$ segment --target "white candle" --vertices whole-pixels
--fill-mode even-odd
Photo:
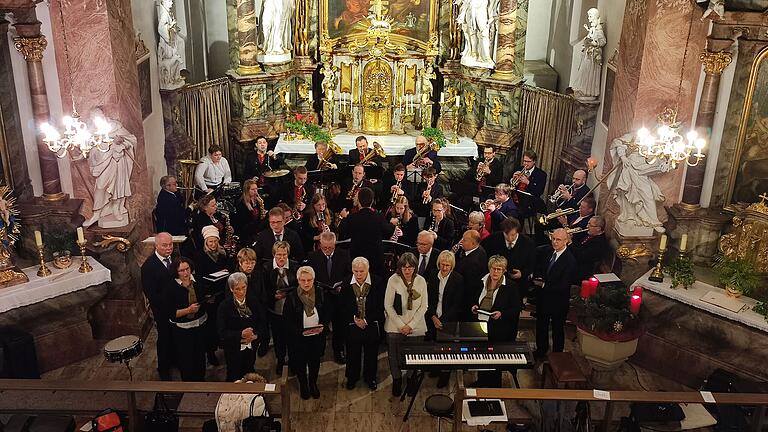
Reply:
[[[445,92],[441,92],[440,98],[440,102],[442,105],[445,101]]]
[[[683,234],[681,240],[681,242],[680,251],[683,252],[686,250],[687,242],[687,238],[688,238],[687,234]]]
[[[43,245],[42,240],[41,232],[36,230],[34,232],[35,240],[35,244],[39,247]]]
[[[667,238],[666,234],[663,234],[661,237],[660,243],[659,250],[665,250],[666,248]]]
[[[458,108],[460,107],[460,96],[457,95],[456,98],[455,106]]]
[[[312,104],[313,102],[313,96],[312,89],[310,89],[308,94],[308,98],[309,104]]]
[[[85,241],[84,236],[83,228],[82,227],[78,227],[77,230],[78,242],[82,242],[81,243]]]

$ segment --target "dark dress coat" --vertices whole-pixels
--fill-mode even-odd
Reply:
[[[489,318],[488,323],[488,338],[489,342],[514,342],[516,339],[519,319],[519,315],[522,309],[522,304],[518,289],[517,284],[505,277],[505,283],[499,286],[490,311],[500,311],[502,316],[498,319]],[[483,287],[482,278],[472,286],[472,300],[471,305],[480,305],[479,297],[482,293]]]
[[[456,271],[452,271],[449,276],[444,289],[442,301],[442,314],[439,318],[443,323],[448,322],[457,322],[463,320],[464,309],[465,305],[464,301],[465,281],[462,275]],[[428,280],[428,307],[426,315],[428,325],[431,321],[431,317],[436,315],[439,296],[439,280],[436,272]]]
[[[268,227],[257,234],[256,239],[253,245],[256,251],[258,259],[262,261],[272,261],[272,248],[275,242],[274,232]],[[288,242],[290,246],[290,257],[292,260],[301,261],[305,258],[305,254],[302,241],[298,233],[288,228],[284,228],[282,240]]]
[[[384,268],[383,245],[382,240],[390,238],[394,230],[394,226],[389,223],[382,214],[371,208],[364,208],[350,215],[340,223],[341,239],[350,239],[350,245],[349,252],[352,257],[362,256],[368,259],[370,266],[370,271],[377,275],[382,275]]]
[[[165,190],[161,190],[158,195],[155,211],[156,223],[156,232],[167,232],[173,235],[187,235],[188,231],[187,220],[189,213],[188,209],[184,206],[184,199],[180,192],[172,193]]]

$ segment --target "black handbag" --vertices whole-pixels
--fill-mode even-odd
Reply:
[[[169,409],[165,399],[161,393],[157,393],[155,396],[155,402],[153,410],[147,413],[144,418],[144,430],[148,432],[178,432],[179,428],[179,420],[178,416],[173,410]]]
[[[270,416],[265,404],[264,414],[259,416],[253,416],[253,407],[256,400],[262,396],[258,395],[252,399],[249,410],[249,417],[242,420],[242,426],[241,428],[242,432],[272,432],[281,430],[280,423],[277,422]]]

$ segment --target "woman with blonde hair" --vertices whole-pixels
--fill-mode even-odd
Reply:
[[[395,234],[400,234],[392,236],[397,242],[411,246],[415,246],[416,241],[419,230],[418,222],[418,218],[410,208],[409,202],[407,197],[403,195],[398,197],[389,209],[386,215],[390,223],[396,227]]]
[[[301,230],[303,241],[304,249],[308,251],[315,250],[319,246],[320,234],[326,231],[337,232],[337,227],[334,220],[334,215],[328,207],[326,197],[321,193],[316,193],[313,196],[305,212],[305,217],[302,218],[303,226]]]
[[[258,181],[253,179],[248,179],[243,184],[243,193],[241,197],[235,205],[235,214],[232,221],[235,232],[245,244],[252,244],[257,232],[260,231],[265,221],[266,211],[263,200],[260,195],[258,189]]]
[[[393,379],[392,395],[397,396],[402,393],[402,366],[400,362],[403,344],[410,342],[422,342],[427,330],[425,319],[428,303],[428,297],[426,280],[416,273],[417,259],[411,252],[405,252],[398,261],[396,273],[391,276],[388,281],[384,299],[385,319],[385,330],[387,334],[389,366]]]

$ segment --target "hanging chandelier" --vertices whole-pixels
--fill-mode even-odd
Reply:
[[[112,128],[108,120],[100,116],[94,118],[95,133],[89,131],[88,126],[82,121],[76,109],[74,96],[72,88],[74,81],[72,77],[68,49],[66,28],[64,21],[61,2],[59,1],[59,12],[62,28],[65,58],[70,85],[69,89],[72,102],[72,116],[63,116],[64,131],[60,132],[48,122],[39,125],[40,131],[44,134],[43,141],[49,150],[55,153],[59,158],[64,158],[68,153],[77,155],[77,151],[86,159],[90,151],[95,148],[104,153],[108,150],[113,139],[108,136]]]
[[[681,124],[676,119],[677,113],[675,109],[667,108],[657,117],[658,125],[654,134],[646,128],[642,128],[637,131],[636,138],[639,154],[644,157],[650,165],[658,159],[668,161],[674,170],[678,164],[684,163],[690,166],[696,166],[705,156],[702,151],[706,144],[706,140],[698,135],[695,130],[689,131],[684,138],[679,132]]]
[[[651,164],[658,160],[667,161],[673,170],[680,164],[684,163],[689,166],[695,166],[706,156],[701,152],[706,145],[706,139],[699,136],[695,130],[689,131],[684,138],[680,133],[681,123],[677,121],[678,108],[680,103],[684,73],[694,14],[691,13],[688,34],[681,68],[677,95],[674,108],[666,107],[657,117],[657,125],[653,131],[643,127],[636,132],[636,142],[639,154],[645,157],[647,163]]]

